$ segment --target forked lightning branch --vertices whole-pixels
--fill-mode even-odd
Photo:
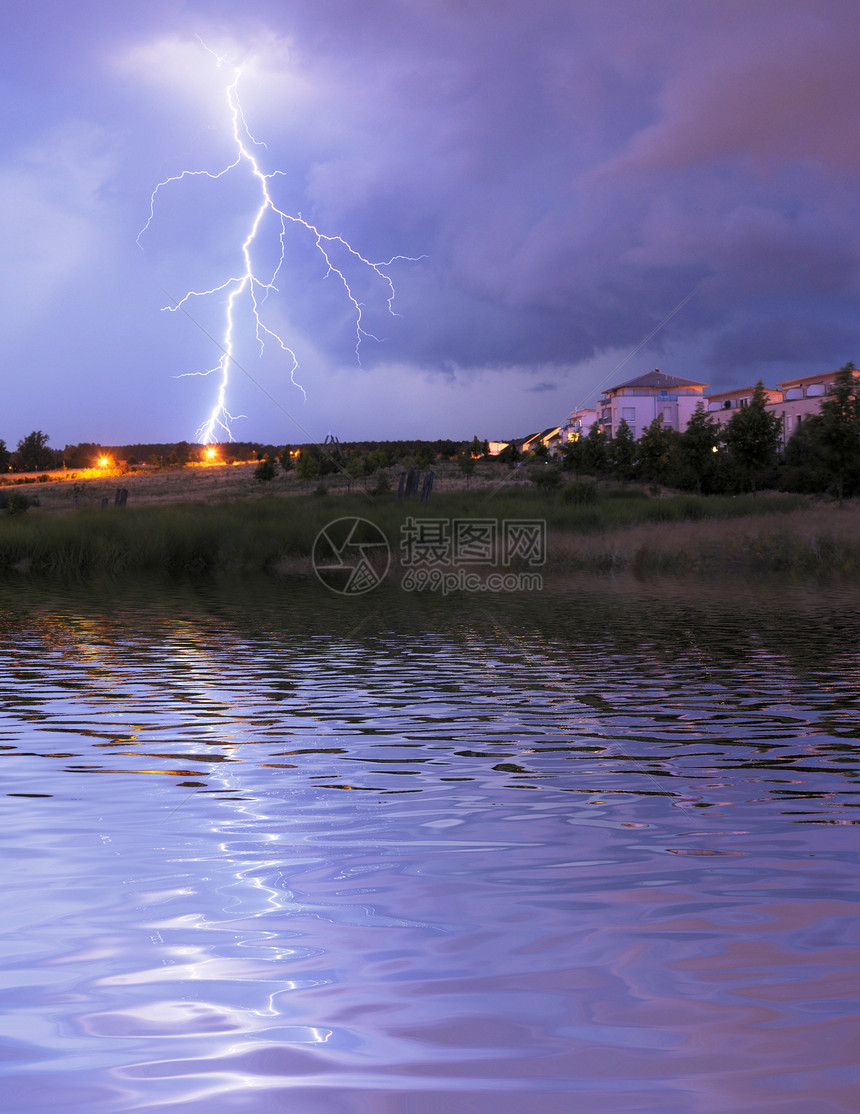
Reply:
[[[231,424],[235,419],[228,408],[231,372],[240,366],[236,353],[237,315],[249,313],[261,356],[267,344],[277,345],[286,359],[289,381],[306,395],[295,375],[300,364],[292,347],[264,320],[266,299],[278,291],[278,278],[287,262],[286,236],[290,227],[304,230],[321,258],[324,278],[334,278],[342,287],[354,321],[356,361],[360,362],[360,348],[364,339],[382,340],[365,327],[365,307],[354,291],[343,264],[337,265],[334,257],[337,253],[377,282],[388,313],[394,316],[395,287],[387,269],[398,260],[416,261],[417,257],[398,255],[377,263],[364,256],[340,235],[328,235],[298,214],[290,213],[279,207],[272,198],[271,185],[284,171],[263,169],[266,145],[251,134],[237,92],[242,71],[207,48],[219,67],[228,67],[232,76],[225,88],[227,115],[235,148],[235,159],[216,171],[187,169],[158,183],[151,195],[149,215],[137,238],[138,245],[153,222],[162,191],[188,179],[204,177],[217,181],[241,169],[250,170],[257,192],[256,204],[249,214],[247,230],[237,249],[238,270],[205,290],[188,290],[176,303],[162,308],[170,312],[183,311],[191,315],[188,308],[193,299],[226,295],[222,335],[215,339],[222,354],[216,365],[204,370],[184,374],[216,377],[216,398],[210,411],[196,432],[197,440],[204,443],[233,438]],[[266,271],[254,260],[255,250],[264,243],[274,246],[275,265]]]

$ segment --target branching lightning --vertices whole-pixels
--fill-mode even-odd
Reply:
[[[138,245],[154,220],[156,202],[162,189],[195,176],[218,180],[244,165],[251,173],[259,188],[259,202],[241,246],[240,272],[205,290],[191,290],[173,304],[162,308],[168,312],[187,311],[188,300],[227,293],[222,340],[217,344],[223,354],[216,365],[203,371],[184,374],[218,377],[217,395],[212,410],[197,430],[196,439],[205,444],[225,438],[232,440],[231,422],[237,419],[227,409],[231,365],[240,366],[234,356],[236,316],[244,300],[249,308],[261,356],[268,341],[277,344],[288,359],[290,382],[306,396],[306,392],[296,378],[299,362],[293,349],[263,321],[262,308],[270,294],[278,291],[277,281],[286,259],[286,235],[290,225],[306,229],[325,265],[325,277],[334,276],[341,284],[353,311],[356,359],[360,364],[360,351],[363,340],[380,338],[364,327],[364,304],[357,298],[344,271],[333,261],[332,254],[337,248],[382,282],[388,314],[398,316],[394,310],[395,288],[387,269],[398,260],[416,261],[417,257],[397,255],[383,262],[370,261],[342,237],[328,235],[298,214],[288,213],[275,204],[270,189],[272,180],[285,174],[282,170],[264,172],[257,151],[266,149],[266,145],[252,136],[237,94],[242,69],[227,62],[233,72],[226,94],[236,153],[234,160],[216,172],[205,170],[185,170],[158,183],[151,194],[149,216],[137,238]],[[261,277],[255,270],[252,254],[268,214],[276,220],[278,247],[276,264],[269,274]],[[204,45],[216,59],[219,69],[226,61]]]

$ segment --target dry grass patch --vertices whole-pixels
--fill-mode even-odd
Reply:
[[[580,535],[553,529],[548,535],[548,565],[551,570],[638,571],[694,572],[699,571],[787,570],[848,572],[860,568],[860,509],[856,506],[819,505],[786,512],[778,516],[771,514],[750,515],[729,520],[705,518],[697,521],[645,523],[615,530]]]
[[[261,482],[254,477],[256,461],[231,464],[206,464],[144,469],[123,473],[98,469],[79,469],[62,473],[48,473],[48,482],[35,482],[37,474],[5,477],[0,490],[20,490],[31,498],[38,498],[40,509],[47,511],[60,511],[100,506],[104,498],[112,505],[118,489],[127,489],[129,506],[178,503],[216,503],[258,498],[267,495],[304,496],[321,486],[334,495],[372,489],[376,481],[375,476],[357,481],[342,474],[327,475],[318,480],[300,481],[294,470],[286,473],[279,466],[273,481]],[[469,491],[488,494],[500,489],[523,490],[532,488],[523,475],[500,470],[497,465],[483,465],[468,482],[456,465],[444,462],[434,465],[434,492],[438,494]],[[386,470],[391,486],[395,491],[403,467],[396,466]]]

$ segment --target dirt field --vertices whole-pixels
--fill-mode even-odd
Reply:
[[[36,481],[36,475],[12,474],[0,480],[0,491],[18,490],[38,501],[43,510],[60,511],[99,505],[104,498],[113,504],[118,490],[128,490],[128,505],[179,503],[213,503],[271,495],[310,494],[320,483],[333,493],[347,491],[347,479],[340,475],[325,476],[323,480],[299,481],[294,470],[285,474],[280,467],[273,481],[261,482],[254,478],[255,462],[235,464],[192,465],[124,472],[95,469],[49,473],[49,482],[20,482],[25,480]],[[470,482],[474,489],[489,489],[511,483],[530,487],[524,469],[509,470],[494,464],[478,466]],[[442,463],[434,467],[435,491],[465,491],[466,481],[456,464]],[[401,469],[393,466],[387,473],[392,487],[396,489]],[[376,481],[373,477],[365,481],[371,488]]]

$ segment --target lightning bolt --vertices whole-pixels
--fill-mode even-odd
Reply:
[[[260,356],[268,341],[278,346],[288,359],[290,382],[307,397],[304,387],[296,380],[299,362],[293,349],[263,321],[262,308],[269,295],[278,292],[277,281],[286,260],[286,235],[292,225],[306,230],[325,266],[325,278],[332,276],[339,281],[352,308],[354,324],[356,361],[360,364],[361,344],[366,339],[383,340],[365,328],[364,304],[358,299],[342,266],[338,266],[333,257],[337,251],[381,281],[388,313],[398,317],[394,310],[395,288],[387,269],[398,260],[415,262],[424,257],[396,255],[385,261],[374,262],[365,257],[340,235],[327,235],[299,214],[288,213],[276,205],[269,187],[273,180],[285,174],[282,170],[263,171],[260,152],[268,148],[252,135],[239,100],[238,89],[241,70],[200,42],[216,60],[219,69],[223,64],[231,67],[232,77],[225,90],[236,154],[235,159],[218,171],[185,170],[158,183],[151,194],[148,219],[136,238],[138,246],[154,220],[157,198],[169,186],[198,176],[218,180],[243,166],[249,170],[259,189],[259,205],[253,214],[241,248],[242,265],[237,274],[206,290],[191,290],[171,305],[162,307],[167,312],[188,312],[188,301],[227,292],[222,340],[217,343],[223,355],[214,367],[184,375],[218,376],[216,399],[211,411],[196,431],[196,441],[206,444],[226,438],[233,441],[231,425],[241,415],[232,415],[227,408],[231,364],[241,367],[235,357],[236,315],[244,302],[250,309]],[[277,262],[268,275],[255,273],[253,250],[261,238],[267,216],[274,218],[278,241]]]

